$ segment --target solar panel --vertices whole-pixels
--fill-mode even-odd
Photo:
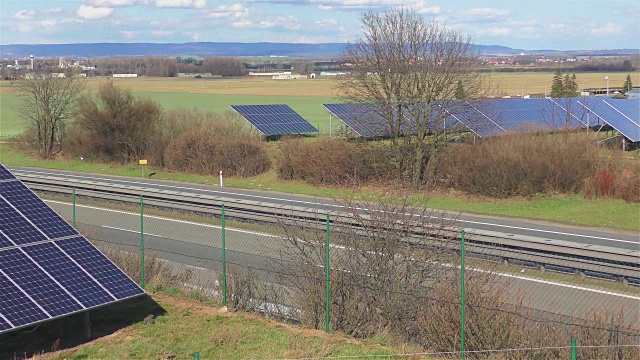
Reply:
[[[0,182],[0,334],[23,327],[145,294],[143,290],[98,250],[0,164],[0,173],[5,177]]]
[[[304,133],[317,132],[316,128],[294,111],[287,105],[231,105],[231,107],[254,126],[262,133],[266,135],[300,134]]]
[[[605,102],[617,110],[623,115],[628,118],[637,125],[640,126],[640,99],[606,99]]]
[[[452,115],[453,118],[462,123],[480,137],[487,137],[506,134],[506,130],[484,113],[486,106],[486,102],[476,100],[478,101],[465,101],[466,105],[462,110]]]
[[[604,99],[600,99],[592,102],[582,101],[578,102],[587,109],[591,113],[595,115],[603,121],[618,131],[631,141],[636,142],[640,141],[640,126],[618,109],[614,107],[615,102],[620,100]]]
[[[404,134],[416,134],[416,116],[419,121],[424,121],[422,118],[425,112],[424,108],[420,109],[415,109],[410,105],[403,105],[399,111],[396,105],[391,105],[386,109],[379,105],[372,103],[346,103],[342,104],[322,104],[328,111],[339,119],[359,136],[365,137],[388,136],[395,133]],[[393,120],[391,122],[387,120],[390,116]],[[402,116],[398,116],[400,110]]]
[[[10,203],[12,207],[19,212],[44,234],[49,237],[55,238],[59,237],[79,235],[79,233],[51,209],[47,206],[30,190],[20,182],[2,182],[0,188],[0,196]]]
[[[400,126],[399,132],[403,134],[412,134],[416,132],[416,122],[422,123],[429,131],[440,131],[454,128],[453,124],[461,124],[481,137],[487,137],[515,133],[541,131],[551,131],[593,126],[602,122],[607,123],[632,141],[640,141],[640,101],[633,99],[616,100],[607,98],[547,98],[543,99],[510,99],[455,101],[433,104],[427,113],[425,105],[420,110],[408,105],[402,108],[402,115],[398,117],[398,112],[393,106],[389,111],[394,118],[399,118]],[[341,120],[357,134],[364,137],[385,136],[393,133],[380,106],[373,104],[322,104],[326,109]]]
[[[344,104],[323,104],[323,107],[340,120],[359,136],[366,137],[383,136],[390,133],[387,123],[384,117],[380,114],[382,112],[372,104],[355,104],[348,103]]]
[[[0,167],[0,180],[9,179],[13,179],[15,178],[7,169]]]

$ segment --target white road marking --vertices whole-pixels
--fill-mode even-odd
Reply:
[[[574,236],[615,242],[635,244],[640,244],[640,239],[637,241],[631,241],[595,236],[548,230],[537,229],[522,227],[467,220],[456,219],[452,218],[441,218],[444,220],[472,224],[491,226],[498,227],[521,230],[551,234],[569,236]],[[260,199],[281,201],[312,205],[319,205],[340,208],[345,208],[345,206],[336,204],[314,202],[290,199],[286,199],[256,195],[228,192],[218,190],[202,189],[197,189],[186,187],[153,183],[152,185],[156,187],[163,187],[184,190],[198,190],[196,191],[228,195],[234,195],[250,197]],[[49,176],[70,177],[107,182],[109,181],[146,186],[151,185],[145,182],[105,178],[99,178],[88,176],[83,176],[75,175],[50,173],[37,171],[25,170],[15,170],[14,172],[23,172]],[[429,216],[431,218],[439,219],[439,217]],[[366,209],[356,208],[359,210],[368,210]],[[409,215],[416,215],[414,214],[406,214]]]
[[[115,227],[103,225],[101,225],[101,227],[115,230],[128,232],[135,233],[139,234],[140,232],[138,231],[126,229]],[[156,237],[162,237],[162,236],[144,232],[144,236],[145,235]]]
[[[631,295],[606,291],[555,282],[514,275],[506,273],[498,273],[480,269],[472,268],[465,268],[474,271],[488,272],[499,276],[521,280],[568,288],[595,293],[632,299],[635,300],[640,300],[640,297]],[[162,217],[157,216],[145,215],[145,217],[174,222],[205,227],[221,229],[221,227],[212,225]],[[75,205],[78,207],[82,207],[97,210],[117,213],[135,216],[139,216],[139,214],[125,211],[109,209],[84,205]],[[226,230],[252,234],[260,236],[282,239],[282,237],[270,234],[242,230],[236,229],[226,228]],[[58,201],[48,200],[44,200],[47,202],[70,206],[73,204]],[[139,233],[138,231],[105,226],[104,227],[129,232]],[[332,247],[342,249],[347,249],[343,246],[339,245],[329,245]],[[158,235],[147,234],[151,236],[162,237]],[[449,264],[441,264],[443,265],[452,266],[456,266]]]
[[[221,226],[206,224],[183,220],[174,219],[165,217],[150,215],[143,215],[149,219],[155,219],[165,221],[169,221],[192,225],[194,225],[211,228],[221,229]],[[76,204],[76,207],[81,207],[95,210],[104,211],[128,215],[139,216],[141,214],[132,212],[126,211],[103,208],[85,205],[80,205]],[[248,230],[244,230],[226,227],[226,231],[236,232],[267,237],[280,238],[280,237],[274,235],[257,232]],[[51,200],[45,200],[43,201],[62,205],[73,206],[69,203]]]

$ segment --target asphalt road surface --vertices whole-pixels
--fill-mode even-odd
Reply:
[[[558,314],[562,319],[566,316],[581,317],[590,310],[619,312],[624,309],[626,323],[637,327],[640,322],[640,294],[628,292],[619,292],[602,288],[593,288],[572,284],[567,284],[526,277],[526,273],[516,275],[510,274],[499,274],[496,280],[503,284],[512,298],[523,296],[528,307],[544,313]],[[217,226],[147,215],[144,220],[145,246],[148,251],[163,259],[203,270],[220,271],[221,228]],[[272,259],[277,259],[279,250],[286,246],[282,238],[273,235],[238,229],[227,229],[226,234],[227,258],[229,263],[254,269],[264,281],[282,284],[278,273],[284,270]],[[97,207],[77,205],[77,221],[82,228],[89,232],[90,236],[136,251],[140,243],[140,215],[134,213]],[[53,201],[46,202],[66,219],[71,218],[71,207],[68,203]],[[332,249],[332,251],[348,251],[348,249]]]
[[[571,226],[518,218],[505,218],[490,216],[468,214],[448,213],[451,217],[456,219],[457,225],[461,227],[510,234],[525,235],[554,240],[560,240],[632,250],[640,250],[640,231],[629,231]],[[331,199],[318,198],[264,191],[244,190],[208,185],[203,185],[184,183],[162,180],[157,180],[90,174],[66,171],[17,167],[8,167],[16,175],[26,174],[38,176],[55,176],[78,180],[101,182],[124,185],[145,187],[151,189],[180,191],[189,193],[216,196],[241,200],[249,200],[280,205],[302,206],[316,209],[320,212],[341,210],[342,205],[338,202]],[[218,178],[212,177],[212,182],[216,182]]]

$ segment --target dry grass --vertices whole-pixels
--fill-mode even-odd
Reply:
[[[491,73],[492,79],[498,83],[505,94],[512,95],[521,94],[523,89],[525,94],[534,94],[547,92],[550,93],[551,85],[553,74],[543,72],[539,73],[529,72],[523,73]],[[625,72],[588,72],[586,73],[576,73],[579,89],[590,88],[602,88],[606,87],[605,77],[609,76],[610,80],[609,83],[610,87],[619,87],[623,86],[627,73]],[[630,72],[634,84],[640,84],[640,71]]]
[[[108,77],[95,77],[87,79],[87,90],[95,93],[100,84],[109,79],[113,81],[115,85],[128,89],[134,92],[171,92],[205,94],[250,95],[291,96],[312,96],[331,97],[336,96],[333,89],[334,79],[292,80],[293,81],[249,78],[239,78],[216,80],[149,77],[115,79]],[[0,86],[0,95],[17,93],[17,89],[6,81],[1,81]]]
[[[248,78],[240,78],[216,80],[169,78],[141,77],[129,79],[112,79],[116,85],[126,87],[134,92],[181,92],[203,94],[254,95],[287,96],[310,96],[335,97],[335,79],[279,80]],[[553,74],[544,72],[527,72],[523,73],[489,73],[492,79],[498,83],[505,94],[513,95],[520,94],[523,88],[525,94],[550,92]],[[623,85],[627,72],[589,72],[576,74],[580,88],[606,87],[605,76],[610,76],[610,87],[618,87]],[[101,82],[105,81],[107,77],[88,78],[87,85],[88,91],[95,92]],[[1,81],[0,86],[0,95],[16,93],[16,89],[7,81]],[[631,72],[634,84],[640,84],[640,71]]]

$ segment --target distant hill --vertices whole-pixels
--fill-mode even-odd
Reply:
[[[337,55],[344,49],[345,43],[324,43],[314,44],[261,42],[257,43],[224,42],[190,42],[186,43],[89,43],[67,44],[18,44],[0,45],[0,58],[21,58],[33,55],[37,57],[105,57],[128,56],[181,56],[188,55],[211,56],[271,56],[332,57]],[[488,55],[526,53],[530,54],[555,53],[574,54],[623,55],[638,54],[639,49],[594,50],[584,51],[525,50],[496,45],[475,45],[475,50]]]
[[[191,42],[187,43],[96,43],[68,44],[0,45],[0,53],[2,57],[9,57],[18,58],[33,55],[37,57],[104,57],[127,56],[175,56],[188,55],[211,56],[268,56],[272,55],[285,56],[334,56],[341,52],[345,45],[344,43],[303,44],[295,43],[244,43],[232,42],[228,43],[210,42]]]

